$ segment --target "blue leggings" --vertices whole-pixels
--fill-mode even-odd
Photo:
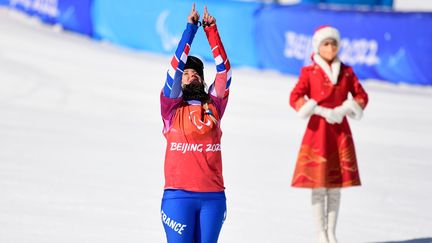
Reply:
[[[161,208],[161,218],[165,230],[168,243],[216,243],[221,229],[226,216],[226,200],[224,192],[192,192],[181,190],[174,190],[168,189],[164,191]]]

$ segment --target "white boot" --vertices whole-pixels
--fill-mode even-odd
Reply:
[[[317,223],[318,229],[318,242],[321,243],[329,243],[328,241],[326,227],[326,222],[325,203],[326,189],[320,189],[322,188],[318,189],[312,189],[312,202],[313,212]]]
[[[335,189],[328,189],[327,194],[328,192],[327,211],[328,215],[327,216],[327,234],[329,241],[329,243],[336,243],[338,242],[336,236],[336,226],[338,214],[340,203],[340,198],[341,196],[339,187]]]

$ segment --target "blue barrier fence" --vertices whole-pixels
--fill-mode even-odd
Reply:
[[[432,84],[432,72],[427,71],[432,50],[432,13],[404,13],[365,11],[324,10],[308,6],[273,6],[259,12],[256,22],[256,36],[266,36],[257,43],[258,52],[261,62],[261,68],[270,68],[279,70],[286,73],[298,74],[302,66],[309,63],[312,50],[311,37],[318,26],[326,24],[334,26],[340,30],[342,36],[340,57],[344,63],[352,66],[360,78],[371,78],[390,81],[395,83],[402,82],[413,84]]]
[[[135,48],[153,51],[160,53],[173,54],[187,22],[187,16],[190,11],[192,3],[196,2],[196,8],[202,15],[204,4],[208,6],[209,11],[216,17],[220,34],[224,42],[225,48],[233,65],[258,66],[255,43],[252,39],[254,31],[254,13],[261,4],[230,1],[175,0],[153,1],[129,0],[94,0],[93,20],[96,38],[105,39],[123,45]],[[200,28],[192,45],[191,52],[208,60],[213,60],[204,31]]]
[[[342,36],[340,58],[347,64],[352,66],[360,79],[371,78],[397,83],[401,82],[411,84],[432,85],[432,73],[428,69],[432,47],[432,13],[409,13],[321,9],[315,6],[304,4],[292,6],[266,5],[250,2],[203,0],[166,0],[157,2],[136,0],[19,0],[0,0],[0,5],[5,5],[37,16],[47,23],[59,23],[66,29],[133,48],[172,55],[186,25],[186,19],[192,3],[196,2],[196,7],[202,14],[204,4],[217,19],[219,30],[227,52],[233,65],[276,70],[291,74],[298,74],[302,66],[310,63],[311,49],[311,37],[315,29],[319,26],[327,24],[337,27],[341,32]],[[190,52],[207,60],[213,60],[204,32],[199,29]]]
[[[321,3],[330,4],[339,4],[354,5],[358,5],[377,6],[392,7],[393,5],[393,0],[303,0],[300,2],[305,3],[310,3],[317,4]]]
[[[77,1],[73,0],[0,0],[0,4],[8,6],[26,13],[32,16],[36,16],[47,24],[60,24],[65,29],[87,35],[92,37],[92,27],[93,27],[91,14],[92,4],[93,0],[81,0]]]

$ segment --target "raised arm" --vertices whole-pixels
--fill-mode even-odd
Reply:
[[[193,4],[191,11],[188,17],[188,22],[186,28],[183,33],[180,41],[173,57],[167,73],[165,84],[163,88],[163,96],[170,98],[177,98],[181,97],[182,93],[181,86],[181,82],[185,64],[187,59],[192,42],[198,29],[198,25],[199,15],[195,8],[195,4]]]
[[[219,98],[225,98],[228,94],[229,89],[231,81],[231,66],[221,40],[219,34],[216,24],[216,19],[208,13],[206,6],[204,10],[203,24],[206,35],[212,51],[213,56],[215,61],[217,74],[214,81],[208,90],[210,94]]]

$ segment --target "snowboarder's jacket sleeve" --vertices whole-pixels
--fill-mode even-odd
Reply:
[[[231,81],[231,68],[230,63],[222,43],[219,34],[216,24],[211,26],[208,26],[204,29],[212,51],[213,56],[215,61],[217,74],[214,81],[209,89],[209,93],[212,95],[222,99],[227,97],[229,93],[229,89]]]
[[[170,98],[178,98],[182,96],[181,87],[181,82],[185,64],[191,47],[192,42],[198,29],[198,25],[194,24],[188,23],[172,59],[168,70],[166,79],[165,84],[163,88],[163,96]]]

